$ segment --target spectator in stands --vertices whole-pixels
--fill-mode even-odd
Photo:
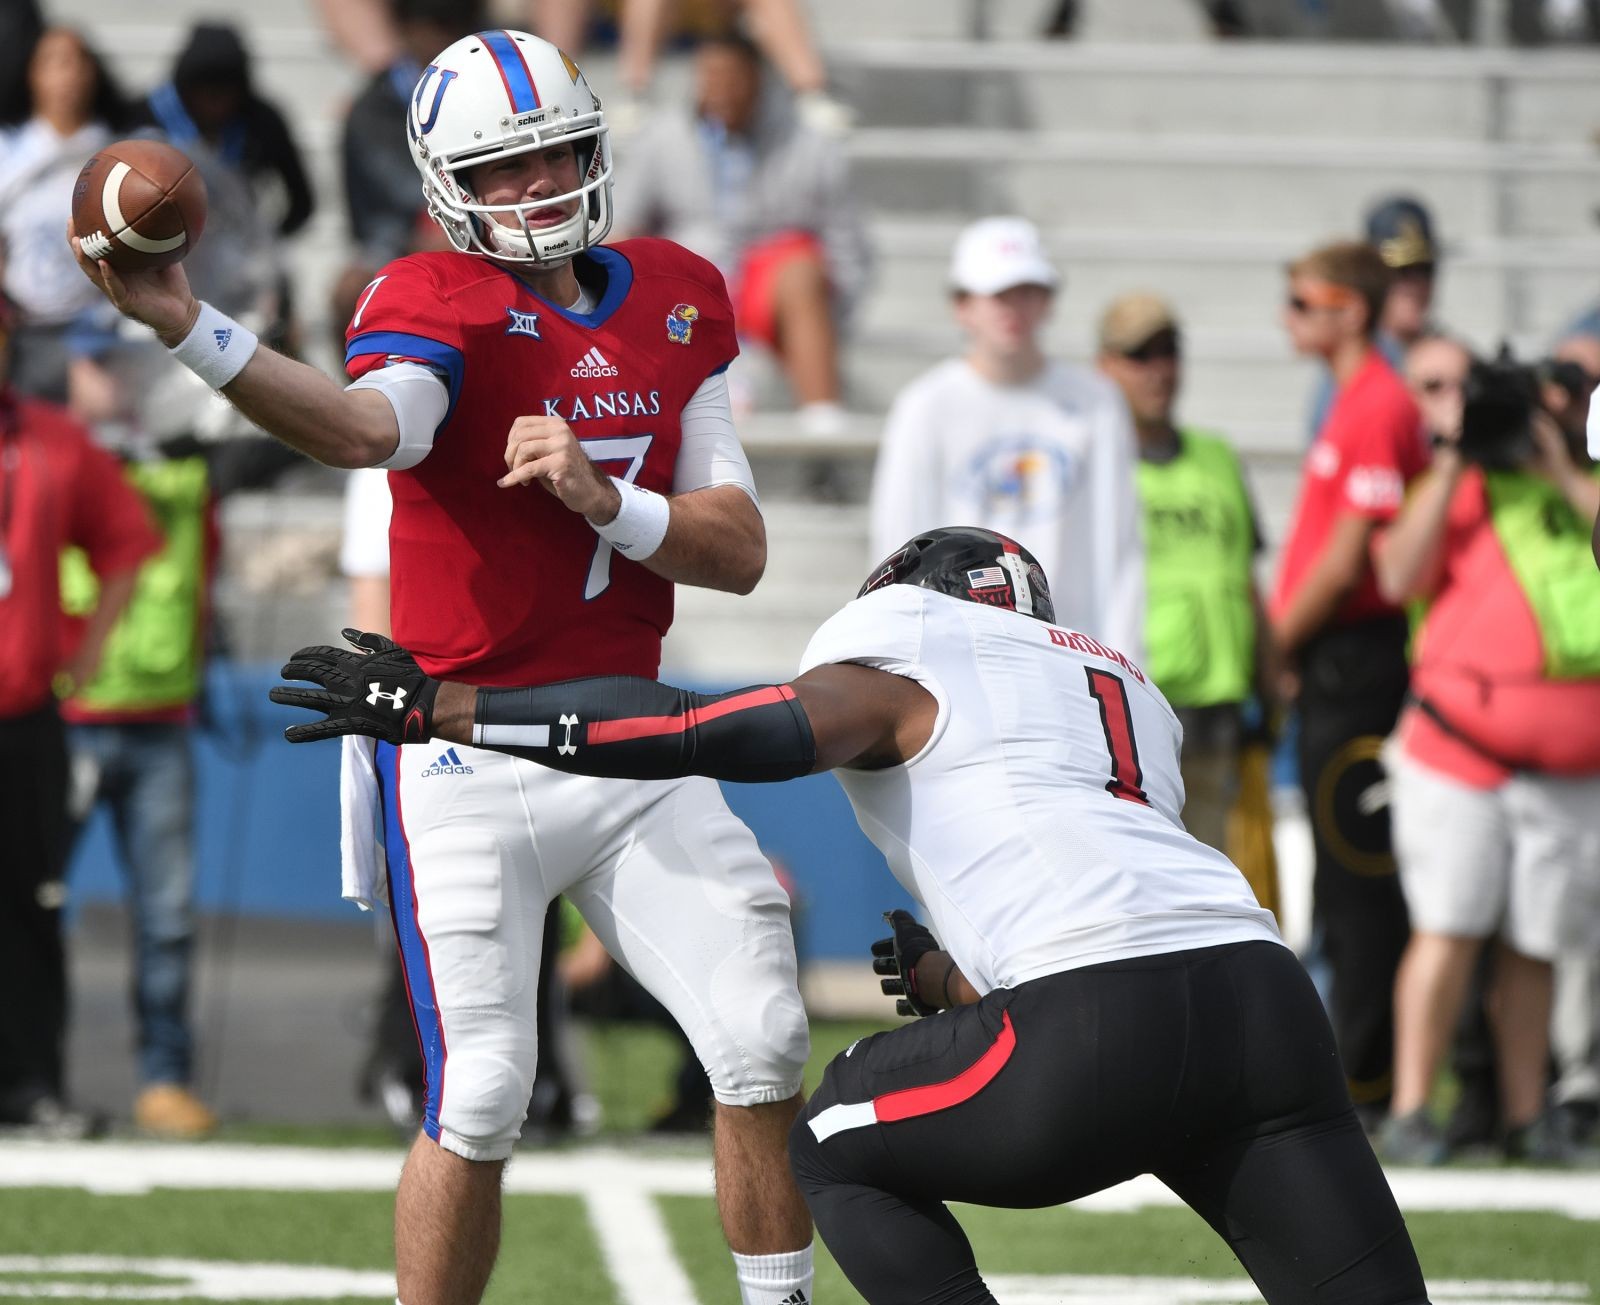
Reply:
[[[1136,292],[1116,299],[1105,309],[1099,324],[1099,368],[1118,385],[1129,405],[1138,442],[1137,486],[1141,505],[1147,594],[1144,667],[1179,715],[1183,728],[1184,824],[1193,836],[1225,852],[1228,818],[1238,793],[1245,704],[1254,692],[1269,702],[1275,693],[1276,669],[1270,646],[1270,630],[1252,568],[1262,544],[1257,518],[1236,453],[1223,437],[1176,425],[1174,411],[1181,381],[1181,330],[1172,308],[1154,295]]]
[[[1485,941],[1495,940],[1489,993],[1508,1157],[1553,1161],[1572,1159],[1572,1138],[1546,1106],[1547,1059],[1551,1048],[1552,962],[1563,949],[1593,955],[1600,942],[1600,633],[1600,582],[1589,561],[1588,539],[1600,507],[1600,481],[1574,436],[1542,409],[1518,432],[1513,424],[1463,440],[1462,396],[1470,361],[1464,348],[1444,338],[1419,343],[1408,363],[1437,451],[1394,524],[1378,537],[1373,555],[1381,593],[1395,603],[1427,599],[1429,606],[1415,643],[1411,699],[1389,753],[1397,854],[1413,929],[1395,989],[1395,1089],[1382,1143],[1394,1159],[1440,1160],[1444,1143],[1427,1110],[1437,1067],[1454,1033],[1472,972]]]
[[[399,41],[395,57],[372,77],[350,109],[341,137],[341,160],[347,216],[360,259],[369,266],[380,267],[398,257],[425,247],[438,247],[443,238],[439,226],[428,219],[405,128],[407,104],[425,66],[438,53],[463,36],[487,25],[483,0],[388,0],[386,11]]]
[[[955,316],[968,338],[965,356],[945,361],[911,383],[893,402],[880,449],[872,489],[871,538],[873,556],[886,556],[914,534],[954,521],[1002,531],[1030,549],[1052,580],[1058,621],[1096,635],[1138,662],[1143,660],[1145,595],[1135,474],[1136,444],[1127,404],[1114,385],[1094,371],[1046,357],[1038,339],[1053,306],[1059,277],[1034,226],[1021,218],[998,217],[980,220],[963,230],[954,248],[949,276]]]
[[[1220,39],[1234,39],[1256,34],[1244,8],[1235,0],[1202,0],[1199,6],[1203,11],[1212,35]],[[1042,34],[1049,38],[1062,39],[1071,37],[1075,34],[1082,6],[1079,0],[1053,0]]]
[[[194,26],[176,60],[170,80],[151,91],[141,117],[147,124],[159,127],[173,145],[186,152],[202,142],[213,153],[246,174],[262,199],[266,190],[277,189],[275,229],[280,236],[291,236],[302,229],[314,211],[314,198],[298,147],[280,110],[253,90],[251,61],[236,28],[230,24],[202,22]]]
[[[840,136],[849,129],[852,112],[829,94],[827,72],[800,0],[722,0],[723,24],[733,21],[735,10],[741,11],[758,48],[782,78],[794,98],[796,114],[805,125],[824,136]],[[672,24],[680,0],[623,0],[620,11],[618,71],[626,97],[618,107],[624,132],[631,130],[630,119],[639,120],[649,96],[660,48]],[[544,9],[580,14],[587,10],[587,0],[546,0]],[[561,45],[557,37],[541,27],[539,33]]]
[[[1370,538],[1401,508],[1406,486],[1427,464],[1417,407],[1373,340],[1393,274],[1372,244],[1349,242],[1320,247],[1289,265],[1284,325],[1297,352],[1324,361],[1337,384],[1334,402],[1305,460],[1303,477],[1271,609],[1275,637],[1294,673],[1286,678],[1286,697],[1298,692],[1300,777],[1314,836],[1313,912],[1332,974],[1332,1016],[1354,1103],[1373,1123],[1389,1102],[1393,1043],[1392,986],[1409,929],[1391,850],[1386,782],[1378,756],[1407,692],[1407,622],[1398,605],[1379,591],[1369,558]]]
[[[84,1135],[92,1121],[64,1104],[65,965],[60,916],[65,896],[62,879],[68,840],[68,757],[53,686],[68,689],[92,680],[109,630],[132,592],[136,569],[160,544],[138,497],[127,485],[115,460],[95,447],[87,432],[56,407],[21,396],[7,384],[11,311],[0,299],[0,822],[6,830],[6,852],[0,859],[0,984],[14,997],[0,1005],[0,1122],[59,1135]],[[67,545],[81,546],[99,583],[97,602],[71,650],[63,637],[58,584],[61,551]]]
[[[18,126],[31,115],[27,100],[27,67],[36,43],[45,28],[37,0],[0,0],[0,128]]]
[[[96,303],[95,287],[87,285],[60,237],[76,177],[84,163],[125,124],[128,108],[97,55],[76,31],[57,27],[46,30],[32,47],[24,83],[0,87],[0,94],[10,98],[4,120],[21,124],[0,130],[0,232],[10,249],[4,291],[19,311],[13,338],[12,382],[20,392],[63,404],[67,396],[68,357],[64,339],[75,317]]]
[[[282,265],[279,241],[302,230],[314,210],[314,198],[300,152],[280,110],[253,90],[250,58],[235,27],[222,23],[197,23],[175,61],[171,79],[151,92],[140,112],[139,121],[158,130],[194,161],[207,185],[208,198],[206,237],[186,260],[185,270],[195,290],[224,312],[237,315],[275,346],[292,352],[293,310],[290,281]]]
[[[795,96],[800,117],[819,132],[838,135],[849,129],[852,113],[828,93],[826,71],[800,0],[722,0],[698,8],[711,10],[711,21],[726,27],[741,9],[761,50],[779,72]],[[674,24],[676,0],[619,0],[616,6],[619,30],[619,74],[624,91],[621,99],[607,103],[607,119],[616,135],[630,135],[641,123],[661,47]],[[317,0],[317,7],[333,40],[364,70],[376,76],[391,68],[407,44],[391,15],[392,0]],[[592,6],[589,0],[524,0],[520,25],[576,57],[587,43]],[[498,17],[509,23],[518,6],[501,4]]]
[[[636,142],[628,173],[624,223],[636,234],[656,234],[675,240],[716,263],[728,281],[740,337],[773,348],[784,369],[805,431],[820,436],[838,434],[844,427],[839,362],[839,333],[866,281],[870,259],[865,229],[850,191],[847,163],[839,144],[797,119],[791,103],[768,87],[759,51],[744,37],[729,33],[703,42],[695,54],[695,113],[665,115],[653,121]]]
[[[1395,370],[1402,369],[1406,351],[1430,329],[1430,317],[1435,288],[1438,252],[1429,211],[1420,201],[1408,196],[1391,196],[1378,201],[1367,212],[1364,225],[1367,241],[1375,247],[1393,275],[1374,342]],[[1333,376],[1324,374],[1313,402],[1310,433],[1314,439],[1326,418],[1336,390]]]

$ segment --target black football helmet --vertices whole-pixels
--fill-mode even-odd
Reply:
[[[910,584],[962,599],[1016,611],[1051,624],[1056,618],[1045,573],[1030,552],[1006,536],[979,527],[947,527],[918,534],[877,566],[857,594],[858,598],[891,584]]]

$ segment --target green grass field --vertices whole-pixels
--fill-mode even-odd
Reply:
[[[64,1147],[0,1145],[0,1298],[83,1305],[109,1300],[277,1302],[311,1300],[365,1303],[392,1300],[391,1185],[401,1143],[378,1130],[293,1130],[256,1127],[194,1149],[119,1143]],[[660,1105],[671,1070],[671,1042],[631,1030],[613,1030],[590,1040],[590,1058],[609,1126],[600,1143],[520,1153],[509,1178],[503,1252],[488,1298],[495,1305],[738,1305],[709,1190],[708,1148],[702,1143],[654,1144],[609,1130],[638,1126]],[[1005,1305],[1251,1301],[1256,1295],[1223,1245],[1187,1210],[1157,1203],[1139,1208],[1006,1211],[958,1208],[987,1276]],[[1600,1214],[1600,1176],[1549,1176],[1506,1169],[1487,1174],[1451,1169],[1420,1198],[1421,1205],[1464,1204],[1463,1191],[1482,1194],[1482,1209],[1409,1208],[1407,1217],[1437,1301],[1594,1302],[1600,1305],[1600,1227],[1587,1219],[1507,1206],[1540,1204]],[[816,1297],[822,1305],[858,1300],[820,1246]],[[820,1024],[814,1068],[871,1025]]]
[[[316,1299],[361,1303],[385,1299],[384,1288],[368,1294],[308,1295],[309,1287],[289,1283],[259,1297],[172,1294],[185,1279],[182,1273],[163,1274],[158,1259],[311,1266],[389,1273],[390,1199],[384,1192],[156,1191],[131,1197],[35,1187],[0,1191],[0,1296],[85,1304],[102,1299],[230,1300],[270,1301]],[[1110,1275],[1134,1279],[1232,1280],[1238,1292],[1203,1299],[1248,1301],[1255,1298],[1231,1256],[1203,1224],[1184,1209],[1149,1209],[1124,1213],[1086,1213],[1070,1210],[1004,1212],[964,1208],[958,1210],[990,1279],[1035,1275]],[[1408,1219],[1437,1299],[1600,1301],[1600,1239],[1593,1224],[1556,1215],[1485,1211],[1469,1213],[1413,1212]],[[610,1280],[581,1197],[512,1195],[506,1201],[504,1250],[488,1298],[494,1305],[631,1305]],[[658,1197],[657,1202],[678,1258],[701,1305],[738,1305],[710,1198]],[[820,1253],[816,1297],[823,1304],[858,1300],[830,1258]],[[146,1264],[117,1271],[52,1270],[51,1257],[112,1256]],[[1498,1295],[1466,1286],[1449,1296],[1437,1295],[1442,1282],[1504,1282],[1510,1278],[1529,1285]],[[40,1257],[47,1267],[17,1268],[11,1257]]]

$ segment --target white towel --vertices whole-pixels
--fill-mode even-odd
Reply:
[[[379,821],[381,806],[379,780],[376,765],[376,739],[360,736],[345,736],[342,740],[340,787],[341,825],[340,841],[342,898],[357,904],[362,910],[372,910],[375,903],[388,904],[387,870],[382,857],[382,838]]]

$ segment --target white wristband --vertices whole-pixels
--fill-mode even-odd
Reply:
[[[623,556],[635,561],[642,561],[653,555],[659,548],[667,532],[670,514],[669,502],[666,497],[615,477],[610,477],[621,497],[621,507],[612,522],[592,527]]]
[[[202,300],[197,321],[183,341],[170,350],[173,357],[196,374],[213,390],[219,390],[236,378],[256,351],[259,341],[254,333]]]

